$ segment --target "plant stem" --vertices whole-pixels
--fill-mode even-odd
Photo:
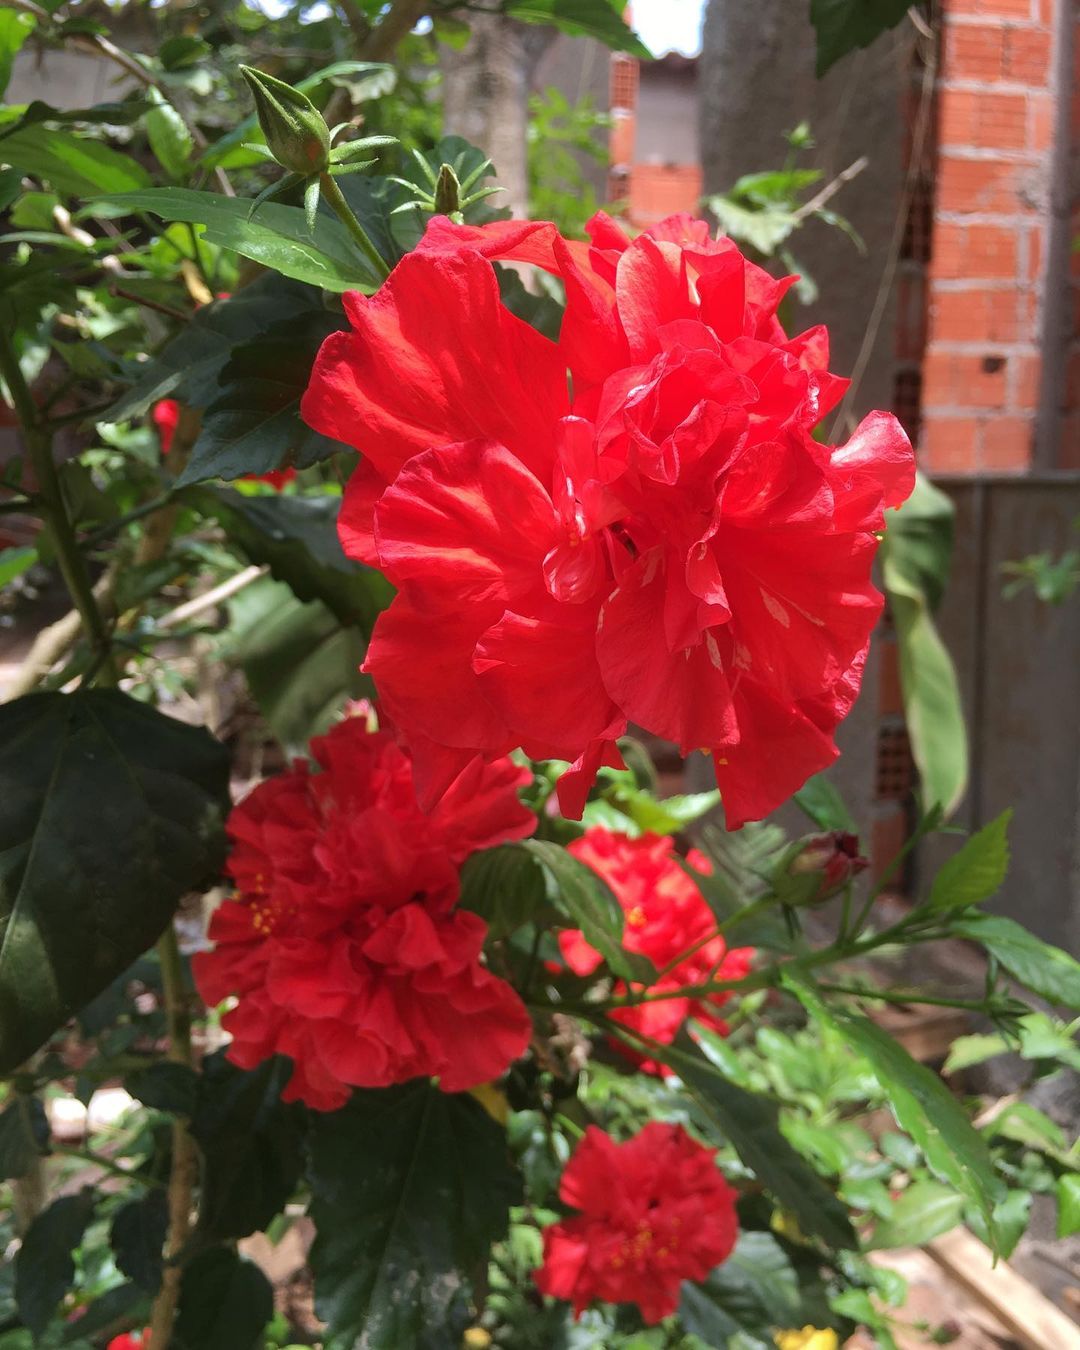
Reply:
[[[856,997],[899,1005],[912,1005],[917,1004],[959,1009],[975,1012],[987,1012],[987,1002],[940,997],[917,990],[890,990],[863,988],[829,983],[819,983],[818,988],[823,992]]]
[[[55,1155],[79,1160],[129,1181],[134,1181],[151,1188],[160,1187],[164,1184],[157,1179],[140,1177],[134,1171],[126,1169],[110,1158],[87,1149],[53,1144],[50,1152]]]
[[[38,507],[50,526],[61,573],[92,648],[107,655],[110,642],[107,627],[94,597],[91,580],[64,500],[60,479],[52,454],[52,437],[42,423],[7,333],[0,331],[0,372],[8,388],[38,482]]]
[[[323,194],[328,203],[344,224],[380,279],[385,279],[389,274],[390,269],[370,238],[357,219],[333,177],[325,171],[319,175]]]
[[[168,1350],[175,1319],[182,1275],[179,1258],[190,1234],[193,1191],[198,1169],[198,1157],[195,1142],[185,1122],[178,1118],[173,1121],[171,1167],[167,1190],[168,1220],[161,1285],[152,1307],[149,1340],[152,1346]],[[191,1016],[185,985],[183,966],[174,926],[171,921],[156,945],[160,963],[169,1043],[168,1060],[193,1068],[191,1038]]]
[[[170,490],[141,504],[119,517],[104,524],[86,536],[82,542],[85,547],[93,547],[123,530],[127,526],[170,505],[173,500],[175,489]]]

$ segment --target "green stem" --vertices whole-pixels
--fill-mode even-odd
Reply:
[[[127,526],[172,504],[174,497],[174,490],[170,490],[141,504],[119,517],[108,522],[86,536],[83,541],[84,547],[92,547],[118,533]]]
[[[0,331],[0,371],[9,391],[38,483],[38,507],[50,526],[58,563],[66,585],[92,648],[98,652],[109,652],[109,635],[102,615],[93,596],[92,585],[85,561],[76,541],[75,531],[64,501],[60,479],[52,454],[52,440],[48,429],[42,423],[7,333]]]
[[[132,1170],[126,1169],[107,1157],[87,1149],[53,1144],[50,1152],[55,1155],[79,1160],[128,1181],[134,1181],[149,1187],[161,1187],[163,1183],[156,1179],[141,1177]]]
[[[320,174],[320,184],[325,199],[344,224],[380,279],[385,279],[390,273],[389,267],[356,217],[334,179],[329,172],[325,171]]]
[[[988,1012],[987,1001],[977,1001],[939,997],[916,990],[889,991],[828,983],[820,983],[817,988],[823,992],[856,997],[899,1005],[910,1005],[917,1004],[959,1009],[975,1012]]]
[[[661,979],[688,960],[692,956],[715,940],[716,937],[724,937],[732,929],[767,909],[774,907],[779,901],[772,892],[743,907],[720,923],[712,930],[674,958],[658,971],[657,978]]]
[[[152,1306],[149,1343],[165,1350],[170,1345],[179,1296],[182,1271],[179,1258],[191,1232],[191,1215],[194,1187],[198,1170],[198,1157],[194,1140],[184,1120],[176,1118],[172,1128],[172,1159],[167,1191],[168,1205],[168,1224],[161,1284]],[[192,1069],[191,1017],[182,961],[174,927],[171,921],[156,945],[160,965],[169,1043],[168,1059]]]

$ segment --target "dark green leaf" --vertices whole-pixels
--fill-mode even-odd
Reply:
[[[168,1202],[164,1188],[154,1188],[141,1198],[124,1203],[114,1214],[110,1229],[110,1244],[119,1270],[142,1289],[151,1294],[156,1294],[161,1282],[162,1252],[168,1225]]]
[[[318,1232],[309,1260],[315,1279],[317,1312],[330,1323],[332,1337],[373,1350],[401,1350],[456,1346],[469,1319],[469,1282],[485,1269],[491,1244],[507,1231],[509,1207],[520,1200],[520,1180],[510,1164],[505,1134],[471,1096],[442,1094],[425,1080],[383,1090],[357,1092],[345,1109],[315,1118],[312,1140],[312,1215]]]
[[[297,321],[307,325],[311,313],[322,309],[318,291],[272,274],[260,278],[228,299],[219,299],[197,311],[188,325],[155,357],[146,363],[135,385],[108,410],[107,419],[114,422],[125,421],[144,413],[158,400],[170,396],[195,408],[206,408],[220,393],[219,378],[235,348],[251,341],[275,322]]]
[[[95,1198],[93,1190],[85,1189],[76,1194],[60,1197],[35,1218],[24,1238],[16,1259],[15,1288],[19,1316],[36,1337],[41,1336],[74,1278],[73,1253],[93,1215]]]
[[[50,1129],[44,1106],[37,1097],[13,1091],[0,1116],[0,1181],[21,1178],[27,1174],[41,1155],[49,1150]]]
[[[24,127],[0,139],[0,160],[25,174],[46,182],[60,195],[83,198],[103,193],[128,193],[149,185],[149,175],[131,156],[114,150],[103,143],[65,130],[38,123]]]
[[[299,417],[299,407],[315,356],[323,339],[340,326],[334,316],[314,310],[269,324],[256,339],[234,347],[218,376],[219,387],[203,415],[200,433],[179,483],[188,484],[214,477],[233,479],[249,473],[259,474],[289,466],[304,467],[342,450],[342,445],[310,429]]]
[[[954,929],[958,934],[980,943],[1017,979],[1033,991],[1051,1002],[1080,1011],[1080,963],[1064,951],[1040,940],[1016,922],[1005,917],[971,914],[955,924]]]
[[[648,984],[655,980],[656,972],[651,962],[639,954],[628,952],[621,945],[624,921],[623,911],[610,889],[600,877],[556,843],[529,838],[517,846],[533,856],[547,874],[549,881],[549,898],[557,909],[568,915],[581,930],[587,942],[599,952],[613,972],[628,980]]]
[[[889,1094],[891,1108],[899,1124],[920,1147],[930,1167],[989,1216],[1003,1192],[985,1142],[937,1074],[915,1060],[890,1035],[868,1019],[844,1006],[824,1004],[813,985],[800,973],[789,970],[784,973],[784,983],[797,996],[814,1019],[833,1030],[866,1059],[883,1089]]]
[[[164,70],[171,72],[188,67],[200,61],[210,53],[211,49],[204,39],[192,34],[181,34],[165,38],[158,51],[158,58]]]
[[[32,15],[22,13],[11,8],[0,9],[0,96],[4,92],[10,79],[15,56],[36,25],[36,20]]]
[[[232,620],[223,649],[224,658],[242,667],[252,694],[278,740],[289,752],[304,753],[311,735],[324,733],[338,716],[346,700],[372,691],[369,680],[358,671],[366,646],[358,628],[343,628],[326,606],[319,602],[301,603],[287,586],[263,577],[230,601]]]
[[[129,1074],[124,1081],[125,1089],[146,1107],[176,1115],[188,1117],[194,1112],[199,1088],[199,1075],[187,1065],[162,1060]]]
[[[741,1234],[733,1254],[700,1284],[684,1283],[679,1317],[684,1328],[712,1346],[726,1345],[730,1337],[741,1331],[753,1346],[774,1346],[773,1331],[800,1325],[801,1294],[798,1276],[783,1248],[771,1234],[763,1232],[747,1232]]]
[[[480,915],[488,923],[489,937],[495,939],[507,936],[532,919],[545,906],[547,896],[543,873],[535,861],[520,849],[512,846],[499,846],[473,854],[462,868],[460,905]]]
[[[672,1067],[712,1117],[747,1166],[752,1169],[763,1186],[794,1215],[804,1234],[818,1236],[832,1248],[855,1249],[859,1245],[843,1205],[824,1181],[808,1165],[782,1135],[778,1123],[778,1108],[774,1101],[734,1085],[705,1056],[683,1028],[674,1044],[678,1055],[670,1060]]]
[[[794,801],[810,819],[822,830],[840,830],[858,834],[858,827],[838,790],[823,772],[810,778],[794,796]]]
[[[204,1162],[197,1239],[214,1241],[243,1237],[267,1227],[292,1196],[300,1175],[306,1115],[302,1104],[281,1102],[281,1093],[291,1075],[291,1065],[281,1057],[268,1061],[253,1071],[242,1071],[229,1064],[221,1051],[204,1061],[199,1099],[190,1128],[201,1149]]]
[[[0,141],[22,128],[41,123],[105,125],[130,125],[141,117],[149,105],[140,99],[133,98],[118,102],[109,102],[97,104],[87,108],[59,109],[39,100],[34,100],[27,105],[18,118],[0,129]]]
[[[99,200],[104,204],[134,212],[148,212],[166,221],[182,221],[204,226],[205,242],[230,249],[290,278],[339,293],[348,290],[374,290],[380,282],[358,251],[344,225],[335,218],[320,213],[313,236],[309,233],[303,209],[274,203],[262,205],[251,215],[251,201],[177,187],[168,187],[134,191],[103,189],[110,194]]]
[[[946,911],[962,909],[977,904],[995,894],[1004,882],[1009,862],[1008,828],[1012,815],[1011,807],[973,836],[942,866],[933,882],[928,903],[929,909]]]
[[[115,690],[92,690],[69,694],[35,694],[0,706],[0,1071],[11,1071],[80,1007],[98,994],[160,935],[182,894],[216,877],[224,850],[223,819],[228,807],[228,756],[205,731],[177,722]]]
[[[174,1350],[252,1350],[263,1345],[262,1333],[273,1314],[273,1290],[262,1271],[251,1262],[241,1258],[233,1250],[217,1247],[204,1252],[184,1268],[174,1335]]]
[[[551,25],[573,36],[594,38],[615,50],[625,52],[646,60],[652,59],[651,53],[623,17],[627,0],[509,0],[505,8],[507,14],[521,22]]]
[[[60,1343],[66,1345],[77,1341],[86,1344],[85,1338],[100,1334],[113,1335],[124,1326],[142,1326],[149,1320],[150,1303],[146,1292],[132,1282],[126,1282],[108,1290],[89,1305],[81,1317],[66,1326],[60,1337]]]
[[[817,76],[821,76],[840,58],[853,50],[867,47],[883,33],[900,23],[910,6],[909,0],[811,0],[810,15],[817,35]]]
[[[963,1197],[953,1188],[930,1179],[916,1181],[903,1192],[893,1207],[891,1215],[877,1224],[867,1248],[878,1249],[923,1245],[931,1239],[952,1229],[962,1220],[965,1202]]]
[[[341,500],[332,496],[250,496],[234,491],[212,488],[187,489],[182,496],[203,514],[216,516],[225,526],[230,542],[238,546],[254,564],[269,564],[272,575],[288,584],[300,601],[322,600],[343,624],[356,625],[368,635],[379,612],[389,603],[392,591],[380,574],[346,557],[338,540],[337,521]]]

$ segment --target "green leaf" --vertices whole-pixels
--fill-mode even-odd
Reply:
[[[832,1248],[857,1250],[858,1242],[845,1209],[831,1189],[799,1155],[779,1130],[777,1104],[771,1099],[738,1087],[708,1060],[683,1028],[673,1045],[676,1052],[669,1062],[746,1164],[781,1205],[792,1212],[804,1234],[818,1236]]]
[[[199,1075],[187,1065],[161,1060],[128,1074],[124,1080],[124,1089],[148,1108],[188,1118],[194,1111],[199,1089]]]
[[[810,15],[817,36],[817,52],[816,73],[820,77],[839,59],[855,49],[867,47],[883,33],[901,23],[910,5],[908,0],[811,0]]]
[[[916,1062],[898,1042],[870,1020],[839,1005],[825,1005],[814,986],[800,973],[788,967],[782,977],[785,985],[803,1004],[812,1018],[835,1031],[859,1054],[865,1058],[888,1097],[897,1122],[919,1146],[932,1170],[979,1207],[988,1218],[1002,1191],[986,1144],[940,1078],[925,1066]]]
[[[330,1336],[373,1350],[410,1350],[415,1346],[457,1345],[469,1318],[468,1283],[485,1269],[491,1244],[507,1232],[510,1205],[520,1201],[520,1180],[510,1163],[505,1135],[472,1096],[443,1094],[425,1080],[398,1087],[356,1093],[343,1110],[315,1117],[311,1147],[312,1216],[318,1233],[310,1254],[318,1314],[330,1324]]]
[[[125,1203],[114,1214],[110,1228],[109,1241],[118,1269],[143,1290],[152,1295],[157,1293],[161,1282],[162,1255],[168,1224],[168,1202],[164,1188],[154,1188],[142,1197]]]
[[[586,941],[599,952],[613,972],[630,981],[648,984],[655,980],[656,974],[653,964],[641,955],[625,951],[621,944],[624,920],[622,908],[609,888],[598,875],[554,842],[529,838],[516,846],[533,856],[549,879],[549,898],[558,910],[570,917],[582,932]]]
[[[720,795],[718,790],[679,795],[658,799],[648,792],[618,784],[612,793],[613,799],[627,815],[641,830],[663,835],[677,833],[719,805]]]
[[[10,80],[15,56],[37,24],[33,15],[22,13],[10,8],[0,9],[0,95],[2,95]]]
[[[265,1344],[261,1333],[273,1315],[273,1290],[262,1271],[250,1261],[241,1258],[233,1250],[217,1247],[202,1253],[184,1268],[174,1335],[170,1344],[177,1350],[255,1350]]]
[[[150,1302],[145,1292],[131,1281],[113,1287],[94,1300],[77,1320],[67,1325],[59,1338],[61,1344],[68,1345],[74,1342],[85,1347],[88,1343],[85,1338],[102,1333],[114,1334],[116,1323],[138,1326],[145,1325],[149,1318]]]
[[[214,477],[233,479],[249,473],[259,474],[287,466],[306,467],[345,448],[311,429],[300,419],[299,408],[319,345],[340,324],[334,317],[319,309],[269,324],[257,338],[234,347],[218,375],[218,388],[204,413],[200,432],[179,484],[190,484]]]
[[[34,694],[0,706],[0,779],[6,784],[0,799],[0,1073],[16,1067],[80,1007],[98,994],[160,935],[182,895],[216,877],[224,850],[223,819],[228,807],[228,756],[205,731],[177,722],[113,689],[67,693]]]
[[[104,193],[126,193],[149,186],[149,174],[129,155],[113,150],[102,142],[84,137],[72,132],[39,124],[25,126],[5,136],[0,142],[0,160],[27,175],[47,182],[60,196],[84,198]]]
[[[128,98],[120,102],[104,102],[86,108],[60,109],[39,100],[34,100],[27,104],[16,119],[0,128],[0,142],[18,130],[40,123],[103,125],[121,126],[134,124],[150,106],[140,98]]]
[[[1080,1231],[1080,1174],[1072,1172],[1060,1177],[1057,1184],[1056,1197],[1058,1207],[1057,1230],[1058,1239],[1068,1237]]]
[[[965,1203],[964,1197],[951,1187],[930,1179],[915,1181],[905,1190],[895,1204],[891,1215],[876,1225],[870,1242],[866,1244],[868,1249],[881,1249],[923,1245],[934,1237],[950,1230],[962,1221]]]
[[[956,808],[966,789],[968,772],[968,743],[955,668],[931,617],[946,584],[952,549],[954,507],[945,495],[919,475],[914,493],[900,509],[888,513],[888,528],[880,552],[883,579],[897,628],[902,690],[913,755],[919,771],[924,807],[941,806],[946,816]]]
[[[25,1176],[48,1148],[50,1129],[44,1105],[37,1097],[14,1091],[0,1115],[0,1182]]]
[[[191,1131],[202,1152],[203,1168],[197,1239],[215,1241],[244,1237],[267,1227],[294,1194],[302,1166],[306,1113],[302,1104],[281,1102],[281,1094],[293,1071],[290,1063],[279,1056],[248,1072],[233,1067],[220,1051],[204,1061],[198,1104],[191,1121]]]
[[[997,1255],[1006,1261],[1012,1255],[1027,1227],[1032,1201],[1032,1193],[1024,1189],[1010,1189],[993,1209],[993,1226],[997,1242]],[[981,1211],[969,1206],[966,1215],[968,1225],[977,1237],[986,1245],[991,1245],[991,1240],[985,1219]]]
[[[951,1043],[948,1055],[942,1069],[943,1073],[947,1076],[978,1064],[1009,1051],[1010,1047],[1009,1041],[1003,1035],[990,1033],[984,1034],[978,1033],[959,1037]]]
[[[388,605],[393,591],[380,574],[346,557],[338,539],[337,524],[341,498],[333,496],[248,495],[219,488],[186,489],[181,496],[203,514],[215,516],[225,527],[229,539],[255,564],[269,564],[272,575],[288,584],[300,601],[322,600],[343,624],[356,625],[368,636],[379,613]]]
[[[34,1219],[22,1242],[15,1262],[15,1294],[19,1316],[37,1339],[41,1336],[74,1278],[73,1250],[78,1246],[94,1212],[95,1196],[91,1189],[83,1189],[77,1194],[59,1198]]]
[[[959,910],[975,905],[995,894],[1004,882],[1009,862],[1008,828],[1013,813],[1010,807],[988,825],[965,841],[963,845],[940,869],[932,884],[928,905],[929,909],[939,911]]]
[[[194,147],[193,137],[182,116],[160,93],[155,87],[149,90],[151,106],[146,115],[146,130],[151,149],[168,176],[176,180],[182,180],[187,176]]]
[[[836,787],[824,773],[819,773],[810,778],[794,796],[794,800],[811,821],[823,830],[838,830],[858,834],[858,827]]]
[[[684,1282],[679,1314],[682,1326],[710,1346],[725,1346],[738,1331],[752,1337],[752,1345],[773,1346],[773,1331],[801,1325],[801,1293],[798,1275],[780,1243],[769,1232],[742,1232],[731,1256],[700,1283]]]
[[[651,60],[653,55],[623,18],[627,0],[509,0],[505,8],[506,14],[520,22],[551,25],[573,36],[594,38],[614,50],[625,52],[645,60]]]
[[[344,225],[334,217],[319,215],[313,237],[309,232],[302,208],[264,203],[251,215],[251,201],[177,187],[167,187],[133,191],[105,189],[110,195],[98,199],[99,203],[131,212],[148,212],[164,220],[203,225],[205,242],[233,250],[289,278],[336,292],[351,290],[374,291],[380,282],[358,251]]]
[[[1006,970],[1027,987],[1049,1001],[1080,1011],[1080,963],[1064,951],[1040,940],[1019,924],[1005,917],[973,914],[965,917],[954,925],[954,931],[959,935],[980,943],[995,957]]]
[[[263,577],[229,601],[232,620],[222,647],[222,657],[242,667],[250,690],[276,737],[289,753],[304,753],[311,735],[323,733],[335,721],[346,701],[372,691],[369,680],[358,672],[366,646],[357,628],[343,628],[326,606],[319,602],[301,603],[286,586]]]
[[[37,561],[38,555],[36,547],[23,547],[9,548],[0,550],[0,587],[5,586],[29,569]]]
[[[143,414],[160,399],[171,396],[195,408],[206,408],[220,393],[219,379],[235,348],[247,344],[273,324],[296,321],[306,326],[310,313],[322,310],[318,291],[272,274],[262,277],[233,295],[200,308],[185,328],[141,369],[136,383],[104,415],[107,421],[123,422]]]
[[[515,846],[501,846],[474,853],[462,868],[460,906],[480,915],[488,923],[488,936],[493,939],[505,937],[533,919],[546,904],[547,895],[543,872],[532,858]]]

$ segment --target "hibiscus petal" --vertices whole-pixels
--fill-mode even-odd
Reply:
[[[908,498],[915,487],[915,459],[909,439],[895,417],[890,413],[875,411],[865,417],[846,444],[833,450],[831,459],[832,477],[837,507],[834,528],[881,530],[884,526],[883,508],[896,508]]]

